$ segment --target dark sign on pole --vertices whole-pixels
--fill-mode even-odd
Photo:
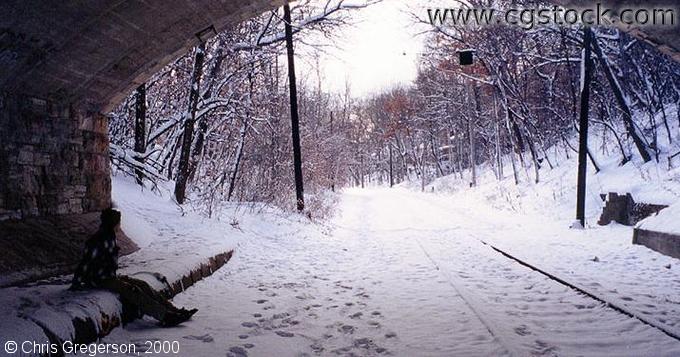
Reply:
[[[474,64],[473,63],[474,53],[475,51],[471,49],[465,49],[467,50],[462,50],[458,51],[459,57],[459,64],[465,66]]]

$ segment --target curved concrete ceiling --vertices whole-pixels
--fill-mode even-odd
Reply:
[[[106,110],[159,69],[198,43],[197,34],[203,33],[209,35],[227,26],[283,4],[285,0],[63,0],[59,1],[37,0],[1,0],[0,6],[0,90],[22,93],[37,97],[49,98],[53,97],[90,104],[92,110]],[[676,28],[626,29],[632,34],[652,44],[680,62],[680,37]],[[583,1],[553,0],[557,3],[583,4]]]
[[[105,109],[118,101],[163,66],[184,53],[198,43],[197,34],[203,33],[207,36],[228,26],[283,4],[283,0],[9,0],[1,0],[0,8],[0,89],[44,98],[53,97],[90,104],[96,110]]]

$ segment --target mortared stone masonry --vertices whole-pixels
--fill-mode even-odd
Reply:
[[[17,219],[38,216],[76,214],[101,210],[111,205],[110,191],[111,187],[108,150],[107,119],[103,114],[78,109],[71,105],[55,100],[50,100],[6,93],[1,93],[0,98],[0,201],[0,220]]]

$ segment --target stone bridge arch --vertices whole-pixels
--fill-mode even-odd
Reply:
[[[70,0],[57,1],[36,0],[2,0],[0,8],[0,221],[34,216],[72,214],[97,211],[110,206],[110,176],[106,112],[133,89],[162,67],[181,55],[199,42],[228,26],[283,4],[284,0]]]

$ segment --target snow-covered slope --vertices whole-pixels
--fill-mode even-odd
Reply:
[[[456,174],[437,179],[426,187],[423,197],[447,211],[465,209],[478,231],[477,236],[516,256],[634,311],[648,317],[680,333],[680,312],[677,292],[680,288],[678,276],[679,260],[660,254],[645,247],[632,244],[633,228],[613,223],[607,226],[596,225],[604,203],[599,195],[611,192],[630,193],[637,202],[671,205],[658,214],[640,222],[638,226],[647,229],[680,234],[680,161],[668,168],[667,156],[678,149],[679,136],[673,144],[665,143],[658,162],[643,163],[635,158],[623,166],[619,165],[620,157],[615,150],[605,153],[599,148],[596,155],[601,171],[596,174],[589,162],[587,182],[586,213],[587,230],[568,229],[576,216],[576,155],[571,153],[567,156],[564,150],[548,149],[553,169],[544,160],[539,183],[534,183],[534,169],[520,170],[520,183],[516,185],[513,178],[510,163],[506,157],[504,179],[498,181],[490,167],[483,165],[479,170],[478,187],[469,188],[469,172],[462,179]],[[599,146],[598,139],[592,138],[591,150]],[[421,190],[418,185],[405,184],[411,190]],[[490,229],[484,229],[490,223]]]
[[[504,175],[502,180],[497,180],[493,170],[487,162],[478,167],[478,187],[469,188],[470,176],[469,171],[464,172],[462,180],[458,173],[436,179],[424,188],[426,192],[445,193],[467,198],[469,202],[478,202],[502,209],[524,214],[535,213],[560,221],[571,222],[575,216],[577,169],[577,154],[561,144],[546,150],[549,160],[543,160],[539,174],[539,183],[536,185],[534,171],[530,164],[530,153],[524,153],[526,168],[518,167],[519,184],[515,185],[509,155],[503,158]],[[589,140],[589,146],[601,170],[596,174],[590,161],[588,163],[586,208],[587,224],[595,225],[604,203],[599,195],[611,192],[630,193],[636,202],[672,205],[680,204],[680,156],[672,159],[670,168],[668,157],[680,151],[680,130],[673,105],[667,108],[671,132],[676,134],[670,143],[660,125],[658,135],[660,152],[659,161],[653,160],[645,164],[636,155],[624,165],[620,165],[622,157],[617,146],[610,137],[603,140],[599,135],[592,134]],[[420,183],[413,182],[402,185],[414,189],[420,189]],[[572,143],[576,148],[576,138],[572,138]],[[634,152],[635,148],[628,147],[629,152]]]

